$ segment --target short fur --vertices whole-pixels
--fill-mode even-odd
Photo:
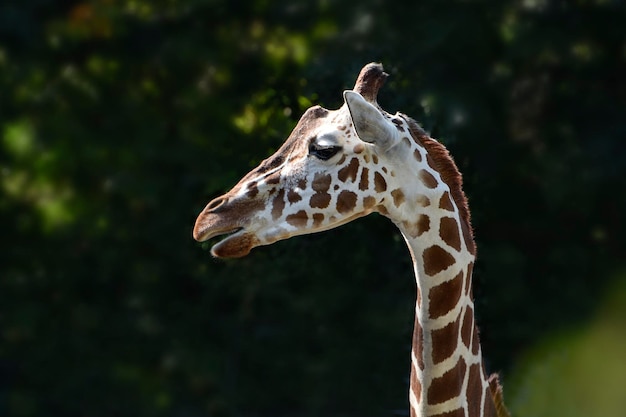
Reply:
[[[475,246],[473,238],[473,231],[471,225],[471,218],[467,198],[462,188],[463,184],[462,176],[449,152],[442,144],[428,136],[415,120],[403,114],[400,115],[408,122],[411,135],[423,145],[427,152],[431,157],[436,166],[434,167],[440,174],[443,181],[449,186],[452,197],[458,208],[459,213],[467,228],[468,240],[472,245],[470,252],[475,253]]]

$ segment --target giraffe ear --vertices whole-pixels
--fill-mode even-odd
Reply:
[[[392,146],[397,135],[397,131],[394,127],[381,113],[376,107],[365,100],[360,94],[353,91],[348,90],[344,92],[344,99],[347,106],[357,134],[362,141],[375,144],[386,150]]]

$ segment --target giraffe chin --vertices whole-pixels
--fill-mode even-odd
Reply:
[[[211,254],[217,258],[240,258],[248,255],[252,248],[258,245],[258,239],[252,234],[242,230],[225,238],[211,248]]]

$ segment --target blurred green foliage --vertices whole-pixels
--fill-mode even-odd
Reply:
[[[556,332],[527,353],[516,364],[509,383],[509,405],[519,416],[567,416],[571,417],[596,416],[622,416],[626,407],[626,399],[623,388],[626,384],[626,364],[624,357],[626,346],[626,277],[623,273],[621,279],[609,287],[601,309],[581,326]]]
[[[380,60],[391,75],[378,100],[385,109],[410,114],[448,146],[464,174],[479,246],[475,292],[483,345],[490,370],[500,370],[511,385],[509,404],[522,415],[572,415],[545,405],[534,386],[561,386],[567,368],[557,363],[533,372],[567,346],[601,384],[607,366],[594,367],[594,361],[608,361],[603,345],[623,346],[623,327],[607,335],[589,322],[609,314],[621,324],[625,310],[605,308],[606,294],[625,268],[626,88],[626,5],[620,0],[358,1],[93,0],[89,1],[32,0],[0,4],[0,264],[0,416],[391,416],[405,413],[414,294],[409,255],[392,224],[375,215],[332,232],[280,242],[234,262],[217,261],[190,238],[193,221],[202,208],[281,144],[302,112],[313,103],[336,109],[364,63]],[[614,398],[601,393],[588,404]]]

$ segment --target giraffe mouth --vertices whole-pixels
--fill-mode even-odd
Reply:
[[[211,247],[211,254],[217,258],[239,258],[247,255],[253,247],[258,245],[258,240],[255,235],[247,231],[243,227],[239,227],[225,230],[206,231],[198,240],[203,242],[215,238],[221,239]]]
[[[204,238],[205,241],[211,239],[215,238],[226,239],[242,231],[244,227],[237,227],[232,229],[223,231],[219,231],[213,232],[208,235]]]
[[[246,256],[254,246],[258,246],[258,238],[243,226],[224,216],[220,216],[210,212],[203,212],[197,217],[193,232],[193,238],[199,242],[205,242],[217,237],[222,238],[211,246],[211,254],[217,258],[234,258]]]

